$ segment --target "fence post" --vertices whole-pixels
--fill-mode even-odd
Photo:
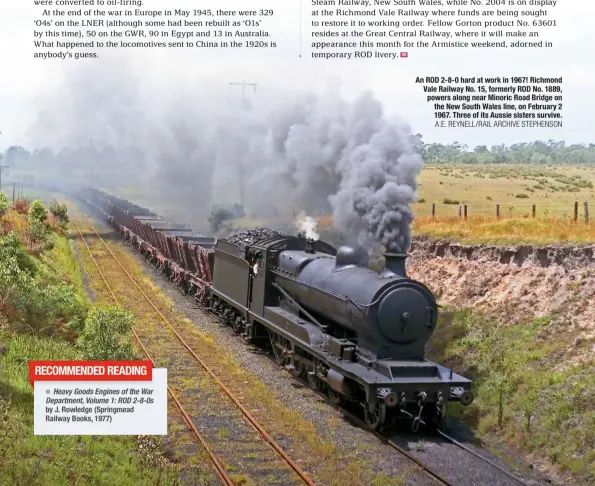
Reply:
[[[585,223],[589,224],[589,217],[588,206],[588,202],[585,201],[584,204],[584,211]]]
[[[467,210],[467,206],[465,203],[464,208],[464,219],[467,220],[467,216],[468,212]]]
[[[575,201],[574,208],[574,221],[577,222],[578,218],[578,201]]]
[[[498,203],[496,206],[496,216],[498,220],[500,217],[500,206]]]
[[[462,207],[463,206],[459,205],[458,210],[458,216],[461,217],[462,215]]]
[[[16,186],[16,182],[13,181],[13,186],[12,199],[13,207],[15,203],[15,194]]]

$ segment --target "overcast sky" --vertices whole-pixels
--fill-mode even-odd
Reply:
[[[0,0],[0,151],[14,143],[31,147],[46,144],[56,131],[63,133],[77,123],[58,100],[68,100],[73,79],[84,79],[87,72],[103,71],[114,75],[113,84],[105,90],[105,77],[86,79],[84,89],[98,93],[96,104],[113,103],[112,94],[127,83],[128,76],[142,76],[142,103],[152,104],[165,93],[202,90],[205,83],[221,96],[239,96],[239,92],[230,92],[228,82],[244,80],[258,84],[256,98],[332,86],[350,98],[368,88],[383,102],[387,113],[399,114],[411,124],[413,130],[423,134],[426,141],[450,142],[458,141],[469,145],[511,143],[541,139],[562,139],[572,143],[595,142],[595,92],[593,55],[589,46],[595,45],[592,20],[595,16],[595,2],[587,0],[564,0],[551,11],[547,19],[556,20],[559,26],[548,36],[556,45],[554,49],[453,50],[428,50],[410,49],[409,59],[358,61],[311,60],[308,33],[310,1],[303,0],[303,58],[298,57],[300,46],[300,0],[272,1],[202,0],[200,8],[245,8],[249,3],[256,8],[274,8],[276,13],[268,26],[279,44],[278,49],[229,51],[217,50],[159,50],[102,51],[100,60],[86,61],[41,60],[32,58],[34,18],[40,18],[31,0]],[[434,129],[433,109],[425,100],[422,88],[414,82],[416,76],[503,76],[564,77],[564,127],[555,129]],[[147,0],[146,5],[154,9],[196,7],[198,3],[192,0]],[[64,142],[54,138],[56,145]],[[47,134],[39,127],[47,127]],[[522,8],[535,10],[539,7]]]

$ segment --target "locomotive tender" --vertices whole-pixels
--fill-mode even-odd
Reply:
[[[386,254],[386,267],[378,273],[368,268],[367,254],[364,250],[345,246],[337,250],[327,243],[265,229],[247,230],[217,240],[194,234],[191,228],[166,222],[150,211],[96,190],[86,190],[81,198],[105,214],[110,224],[120,231],[126,239],[202,305],[216,314],[246,341],[271,349],[276,362],[285,367],[295,376],[305,378],[312,388],[326,392],[332,403],[353,403],[363,406],[365,422],[373,430],[391,422],[399,416],[412,418],[412,429],[417,430],[420,423],[430,421],[439,425],[444,418],[448,401],[458,401],[465,406],[472,403],[471,381],[424,357],[425,346],[436,326],[439,308],[431,291],[421,283],[409,278],[405,271],[405,254]]]

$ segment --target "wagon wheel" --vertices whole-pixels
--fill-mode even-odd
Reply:
[[[333,405],[339,405],[341,402],[341,395],[331,388],[329,387],[327,391],[329,402]]]
[[[242,326],[242,320],[241,316],[239,316],[234,319],[233,320],[233,328],[234,332],[238,334],[241,332]]]
[[[273,353],[275,362],[279,365],[283,365],[285,361],[285,357],[282,349],[278,348],[277,346],[273,344],[272,349],[273,347]]]
[[[365,422],[372,430],[376,429],[384,423],[386,416],[386,405],[382,403],[376,403],[375,407],[373,412],[370,412],[369,409],[368,404],[365,404],[364,409]]]
[[[294,360],[293,366],[295,367],[290,371],[290,372],[293,377],[298,378],[302,377],[304,375],[306,368],[304,364],[301,360]]]
[[[276,337],[273,333],[269,332],[270,345],[271,345],[273,357],[275,361],[278,365],[283,365],[285,361],[285,357],[284,350],[280,348],[276,345],[278,341]]]
[[[313,390],[317,390],[318,388],[318,381],[315,372],[315,367],[312,367],[312,369],[308,369],[306,374],[307,378],[307,381],[309,385]]]

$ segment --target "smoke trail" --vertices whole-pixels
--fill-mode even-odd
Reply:
[[[73,79],[64,94],[50,99],[34,131],[70,147],[53,154],[46,151],[38,152],[39,165],[49,157],[64,177],[115,189],[127,185],[137,188],[143,205],[161,203],[186,222],[206,222],[216,204],[228,208],[238,203],[251,218],[295,218],[296,213],[318,216],[333,212],[335,229],[352,243],[398,251],[407,249],[411,238],[409,225],[414,217],[408,205],[416,199],[416,177],[423,165],[409,143],[407,129],[395,120],[388,120],[384,115],[381,103],[367,92],[352,103],[333,90],[321,94],[271,95],[253,102],[250,108],[234,103],[227,92],[222,93],[220,80],[197,84],[193,82],[167,93],[141,89],[139,77],[109,65],[109,70],[97,69]]]
[[[322,209],[332,208],[335,229],[354,243],[371,247],[384,246],[388,251],[407,251],[411,241],[410,225],[414,217],[409,205],[417,199],[416,178],[423,166],[423,161],[415,152],[410,142],[411,135],[406,127],[397,120],[387,120],[384,116],[382,105],[368,92],[351,104],[334,95],[319,99],[311,99],[306,113],[299,122],[289,127],[282,153],[289,176],[293,184],[292,196],[301,209],[313,214]]]
[[[396,121],[391,122],[383,120],[378,131],[371,136],[368,142],[357,147],[343,160],[339,170],[342,177],[339,191],[328,199],[333,207],[334,225],[342,233],[356,238],[359,244],[375,247],[382,245],[389,251],[403,252],[409,249],[411,242],[411,224],[414,216],[409,205],[417,199],[416,178],[423,167],[423,161],[419,155],[415,154],[409,141],[411,135],[404,126]]]

